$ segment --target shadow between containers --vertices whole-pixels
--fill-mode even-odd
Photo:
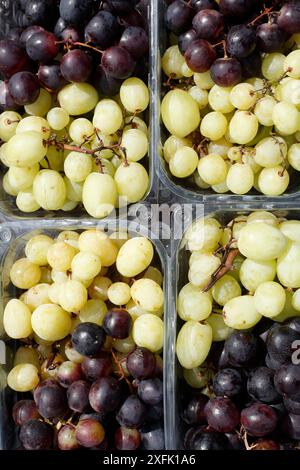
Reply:
[[[165,447],[169,450],[172,440],[169,422],[170,411],[173,407],[171,398],[173,390],[169,376],[170,372],[168,345],[172,343],[172,330],[169,326],[168,313],[168,308],[170,297],[169,271],[170,267],[169,258],[163,243],[150,232],[147,225],[143,225],[129,220],[107,220],[96,223],[92,220],[84,219],[79,222],[69,219],[62,221],[46,220],[38,221],[33,219],[21,221],[3,222],[0,226],[0,269],[1,273],[0,280],[0,450],[12,450],[18,445],[17,428],[12,419],[11,412],[13,404],[18,400],[18,394],[7,387],[6,377],[13,365],[13,359],[17,341],[9,340],[3,328],[3,315],[4,307],[8,300],[17,294],[18,289],[10,283],[9,274],[10,268],[15,260],[19,258],[24,252],[24,246],[31,236],[43,233],[55,235],[64,230],[74,230],[81,231],[95,227],[106,230],[110,233],[119,230],[127,230],[132,236],[145,236],[151,240],[154,246],[155,252],[161,266],[164,277],[164,282],[163,286],[165,298],[164,327],[164,348],[163,352],[164,368],[163,374],[164,392],[164,417]]]

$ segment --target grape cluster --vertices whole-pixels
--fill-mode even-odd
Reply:
[[[299,23],[293,21],[300,15],[299,4],[295,2],[285,3],[278,13],[273,11],[278,4],[262,10],[261,2],[233,1],[220,1],[219,5],[214,1],[185,2],[181,0],[170,3],[166,15],[166,24],[173,33],[179,34],[170,18],[186,21],[184,32],[192,24],[194,28],[173,39],[162,59],[162,68],[168,79],[166,83],[167,90],[162,102],[161,113],[164,126],[171,135],[164,142],[164,158],[177,181],[184,179],[190,187],[206,190],[210,189],[219,194],[230,192],[239,195],[247,194],[253,189],[267,196],[278,196],[286,192],[296,171],[300,168],[297,163],[300,137],[299,87],[300,83]],[[207,40],[220,41],[214,48]],[[191,13],[187,17],[178,13],[183,10]],[[225,53],[225,57],[216,58],[220,47],[220,54]],[[269,23],[264,22],[268,13]],[[242,24],[232,24],[243,20]]]
[[[90,229],[80,233],[73,231],[63,231],[55,238],[45,234],[36,235],[29,239],[25,247],[25,257],[19,259],[11,266],[10,277],[11,284],[22,291],[19,297],[9,300],[4,309],[3,323],[5,331],[9,337],[19,342],[14,361],[14,365],[7,377],[8,386],[16,392],[25,393],[13,408],[13,419],[20,428],[20,442],[26,450],[50,449],[73,450],[80,448],[132,450],[139,449],[164,449],[163,410],[163,366],[160,354],[163,347],[163,307],[164,297],[161,285],[163,281],[161,271],[152,264],[154,250],[151,242],[146,238],[140,237],[130,238],[126,232],[114,232],[110,236],[98,229]]]
[[[299,244],[300,221],[284,219],[268,212],[259,211],[237,217],[223,227],[214,217],[200,220],[186,233],[185,242],[191,253],[189,262],[188,283],[180,290],[177,303],[178,315],[184,322],[177,336],[176,353],[183,370],[185,382],[182,386],[182,418],[189,427],[185,437],[185,448],[195,450],[245,449],[262,450],[277,450],[296,445],[300,439],[299,428],[299,387],[300,373],[299,356],[300,325],[299,314],[300,309]]]

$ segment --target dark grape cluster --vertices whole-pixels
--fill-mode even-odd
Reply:
[[[49,358],[42,370],[45,377],[34,390],[33,399],[23,399],[15,404],[13,410],[13,419],[20,428],[20,440],[23,447],[28,450],[35,450],[57,448],[61,450],[74,450],[80,448],[100,450],[102,449],[134,450],[141,448],[148,450],[159,450],[164,448],[163,410],[163,390],[161,358],[145,348],[136,348],[119,360],[116,351],[105,349],[105,343],[115,339],[127,337],[131,321],[129,313],[123,309],[111,309],[106,315],[103,328],[93,323],[81,323],[76,327],[66,348],[78,358],[78,354],[83,356],[81,362],[69,360],[62,361]]]
[[[119,0],[96,1],[92,0],[54,0],[48,1],[42,0],[14,1],[6,0],[0,2],[0,77],[2,81],[0,87],[0,110],[14,109],[33,102],[37,99],[41,86],[56,93],[68,82],[91,82],[101,94],[112,96],[119,91],[122,80],[134,75],[147,80],[147,54],[149,44],[147,30],[147,1]]]
[[[249,78],[249,65],[247,59],[251,59],[252,77],[256,70],[260,68],[261,53],[269,53],[279,51],[286,41],[292,34],[300,32],[300,5],[298,1],[280,2],[268,2],[245,0],[220,0],[219,4],[213,0],[175,0],[170,2],[165,15],[165,22],[167,29],[178,37],[178,44],[180,51],[184,56],[187,64],[192,71],[200,73],[210,70],[212,78],[216,84],[224,87],[233,86],[240,82],[243,77]]]
[[[254,328],[251,332],[235,330],[224,343],[216,344],[208,356],[207,365],[214,371],[206,393],[191,387],[183,387],[182,410],[181,416],[187,427],[184,442],[185,449],[197,450],[280,450],[297,447],[300,439],[300,366],[297,354],[293,354],[299,348],[300,332],[300,319],[296,317],[287,320],[282,324],[267,321],[265,325]]]

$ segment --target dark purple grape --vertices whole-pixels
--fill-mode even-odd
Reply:
[[[248,379],[247,385],[247,389],[250,396],[256,400],[268,404],[277,403],[282,399],[278,393],[275,388],[274,381],[274,371],[266,367],[260,367],[251,373]]]
[[[225,87],[230,87],[235,85],[239,83],[242,79],[242,67],[240,63],[237,59],[233,58],[229,58],[219,58],[212,64],[210,72],[213,80],[217,85]]]
[[[187,31],[178,37],[178,46],[180,51],[182,55],[184,55],[187,49],[197,38],[197,34],[195,30],[192,29]]]
[[[300,317],[293,317],[288,319],[283,323],[287,326],[300,334]]]
[[[251,363],[251,362],[256,356],[258,349],[258,341],[256,337],[251,332],[241,331],[233,331],[229,338],[225,341],[225,350],[228,355],[228,359],[233,363],[239,366],[245,366]]]
[[[262,437],[270,433],[276,429],[278,418],[276,411],[275,412],[273,408],[265,404],[255,403],[241,411],[241,423],[249,435],[257,437]]]
[[[287,33],[291,35],[300,32],[300,5],[299,1],[290,1],[282,6],[280,13],[277,19],[277,23],[280,28]]]
[[[64,79],[61,72],[60,65],[58,62],[53,62],[52,64],[40,65],[38,72],[38,77],[41,83],[47,88],[53,91],[57,91],[62,88],[65,83]]]
[[[240,435],[235,432],[231,433],[227,433],[225,434],[228,441],[229,446],[230,450],[244,450],[244,447],[243,442],[240,436]]]
[[[195,72],[199,72],[200,73],[205,72],[210,69],[211,65],[212,65],[216,58],[216,53],[214,49],[208,41],[200,39],[191,43],[187,49],[184,56],[186,61],[189,68]]]
[[[240,394],[243,390],[243,378],[241,373],[237,370],[230,368],[224,368],[218,372],[214,377],[213,382],[213,391],[216,396],[226,396],[231,398]]]
[[[15,44],[20,45],[20,38],[23,31],[23,29],[21,28],[14,28],[7,32],[6,39],[10,40],[15,43]]]
[[[258,49],[263,52],[269,52],[267,53],[275,52],[281,49],[285,41],[286,37],[285,33],[280,28],[276,23],[265,23],[258,26],[256,32]]]
[[[62,417],[66,413],[67,409],[67,399],[65,391],[62,387],[57,384],[44,385],[40,390],[37,404],[39,412],[44,418],[55,418]]]
[[[69,25],[64,19],[60,17],[57,21],[54,28],[54,35],[59,38],[60,38],[62,33]]]
[[[99,413],[95,413],[95,412],[93,413],[87,413],[81,414],[79,420],[90,419],[96,420],[97,421],[106,426],[107,426],[109,413],[103,412]]]
[[[103,426],[98,421],[91,419],[87,419],[79,421],[76,427],[75,436],[77,441],[81,446],[89,448],[94,447],[100,445],[103,441],[105,437],[105,432]]]
[[[139,379],[144,379],[152,377],[154,374],[156,366],[156,359],[154,354],[150,351],[145,348],[137,348],[127,356],[126,365],[129,372],[134,378]]]
[[[141,443],[141,438],[140,433],[137,429],[133,429],[123,426],[122,426],[116,430],[114,437],[114,441],[116,449],[124,451],[132,450],[131,451],[138,449]]]
[[[67,391],[68,405],[71,410],[82,413],[86,412],[90,410],[89,396],[90,388],[90,384],[83,380],[79,380],[72,383]]]
[[[57,12],[56,8],[57,4],[56,0],[32,0],[26,2],[25,14],[29,20],[31,24],[36,24],[44,26],[48,26],[52,23],[56,16]]]
[[[158,378],[149,379],[143,380],[139,383],[138,388],[138,394],[142,401],[147,404],[151,405],[155,405],[161,403],[163,399],[163,382]]]
[[[200,10],[193,19],[192,25],[198,36],[198,37],[202,39],[213,40],[217,39],[222,32],[224,27],[224,23],[222,14],[216,10],[208,9]]]
[[[283,364],[291,360],[291,356],[294,350],[298,349],[293,343],[300,340],[300,334],[286,325],[277,325],[277,327],[270,330],[267,338],[266,342],[268,353],[272,359],[282,364]]]
[[[280,368],[282,364],[279,362],[275,360],[268,354],[267,354],[265,358],[265,362],[267,367],[275,371],[279,369]]]
[[[205,412],[208,424],[215,430],[222,433],[226,432],[230,432],[239,424],[240,414],[237,408],[233,402],[229,398],[225,397],[217,397],[209,400],[205,408]]]
[[[57,443],[60,450],[68,451],[75,450],[79,448],[79,445],[76,438],[76,429],[74,425],[70,424],[65,424],[59,431],[57,437]]]
[[[192,7],[189,4],[182,0],[176,0],[168,6],[165,16],[165,23],[167,28],[174,33],[178,35],[182,34],[185,31],[190,27],[194,11]]]
[[[18,108],[18,106],[15,102],[9,91],[8,84],[8,82],[2,81],[4,82],[0,82],[0,110],[2,111],[9,110],[13,110]]]
[[[28,55],[32,60],[40,62],[45,63],[49,62],[55,58],[58,53],[59,49],[56,38],[54,34],[44,30],[33,34],[27,39],[26,44],[26,51]]]
[[[290,363],[288,364],[283,364],[275,374],[274,380],[275,386],[278,392],[282,395],[286,395],[290,398],[296,401],[296,400],[300,399],[300,365],[295,365]]]
[[[220,0],[219,6],[220,8],[221,13],[222,13],[226,16],[232,17],[229,19],[234,19],[235,17],[242,18],[246,17],[250,12],[254,2],[251,1],[253,0]]]
[[[89,397],[90,403],[93,409],[98,412],[102,412],[103,411],[108,412],[115,411],[119,406],[122,399],[122,390],[119,381],[112,377],[102,377],[93,383],[90,390]]]
[[[20,440],[22,444],[26,450],[44,450],[52,448],[53,436],[53,432],[52,427],[48,424],[44,422],[36,420],[31,420],[23,424],[21,428],[20,435]]]
[[[201,426],[197,428],[192,427],[187,430],[184,436],[183,442],[183,446],[185,450],[188,450],[192,448],[194,440],[195,439],[206,429],[206,426]]]
[[[66,21],[66,23],[75,25],[80,24],[86,19],[92,10],[93,4],[93,0],[60,0],[60,4],[59,9],[61,18]]]
[[[255,30],[250,28],[245,25],[234,25],[229,31],[226,38],[226,48],[229,54],[234,57],[239,58],[243,58],[249,56],[254,50],[256,46],[256,37]]]
[[[288,412],[296,415],[300,415],[300,401],[295,401],[290,398],[286,396],[286,397],[283,398],[283,402],[285,407]]]
[[[139,398],[135,395],[131,395],[124,401],[121,407],[116,416],[117,421],[121,426],[134,427],[140,427],[145,420],[146,414],[146,407]]]
[[[11,95],[15,103],[21,106],[32,103],[38,98],[40,90],[39,82],[36,76],[29,72],[23,71],[25,72],[19,72],[13,75],[10,79],[8,83],[8,88]]]
[[[19,401],[14,405],[12,413],[15,424],[19,425],[20,426],[27,422],[27,421],[32,420],[39,419],[40,417],[36,404],[33,400],[23,400]]]
[[[163,418],[164,411],[163,407],[163,403],[161,401],[161,403],[157,405],[153,405],[147,409],[146,417],[145,421],[148,423],[150,423],[164,419]]]
[[[192,0],[192,5],[196,12],[200,11],[204,9],[218,9],[218,3],[214,0]]]
[[[41,391],[42,389],[47,386],[57,386],[58,384],[56,380],[52,379],[46,379],[38,384],[38,385],[34,390],[33,394],[35,402],[37,405],[38,407]]]
[[[260,439],[254,444],[250,447],[250,450],[255,451],[273,451],[280,450],[280,445],[274,441],[272,440],[264,439]]]
[[[138,2],[138,0],[107,0],[107,2],[114,12],[118,15],[126,14],[133,10],[136,5]]]
[[[96,68],[96,69],[92,77],[92,82],[94,86],[100,94],[108,96],[115,96],[119,92],[122,82],[122,81],[114,78],[108,75],[103,68],[100,63]]]
[[[0,41],[0,71],[5,77],[10,78],[14,74],[23,70],[25,70],[28,64],[28,58],[24,49],[19,46],[12,41],[7,39]]]
[[[104,330],[95,323],[87,322],[78,325],[75,329],[72,335],[72,343],[75,350],[81,354],[85,356],[95,356],[100,353],[105,341],[106,337]]]
[[[58,369],[57,376],[58,381],[62,386],[67,388],[68,387],[74,382],[83,378],[83,374],[80,363],[79,365],[71,361],[66,361],[60,365]]]
[[[242,70],[244,79],[247,78],[255,77],[256,76],[260,76],[261,72],[262,61],[261,54],[260,55],[256,49],[253,53],[246,57],[242,59],[240,59],[240,63],[242,67]],[[262,339],[265,340],[264,337],[261,336]]]
[[[119,19],[120,24],[124,27],[134,26],[136,27],[140,27],[144,29],[146,29],[147,25],[146,20],[140,13],[138,10],[132,10],[132,11],[121,17]]]
[[[208,451],[215,450],[227,450],[229,445],[228,441],[225,435],[217,432],[209,431],[203,431],[196,436],[193,440],[190,450],[198,450],[196,451],[204,450]]]
[[[64,29],[60,35],[58,37],[62,40],[68,42],[68,41],[72,43],[74,42],[78,42],[82,41],[82,34],[78,29],[74,27],[68,26],[68,27]]]
[[[129,52],[135,60],[139,59],[148,51],[149,43],[148,36],[144,29],[140,27],[130,26],[125,29],[120,39],[119,44]]]
[[[163,450],[165,447],[164,430],[160,422],[156,422],[158,423],[148,424],[141,429],[141,436],[143,445],[146,450]]]
[[[84,373],[86,377],[89,381],[94,381],[101,377],[105,376],[109,376],[112,372],[112,365],[111,356],[105,352],[101,352],[97,357],[93,358],[85,357],[83,361],[81,366]]]
[[[184,408],[182,415],[183,420],[190,425],[197,425],[206,423],[205,407],[209,399],[206,395],[200,393],[191,398],[191,399]]]
[[[35,33],[45,31],[43,27],[38,25],[34,25],[29,27],[24,30],[23,31],[20,37],[20,41],[23,46],[25,46],[28,39]]]
[[[88,52],[78,49],[73,49],[68,52],[62,57],[60,66],[62,75],[67,81],[74,82],[83,82],[87,81],[92,71],[92,60]]]
[[[132,324],[132,320],[130,315],[127,310],[120,308],[113,308],[108,311],[104,319],[103,327],[107,335],[119,339],[124,339],[128,337],[130,333],[130,331]]]
[[[118,23],[116,19],[111,13],[105,11],[101,11],[92,18],[85,28],[85,41],[90,42],[94,44],[100,48],[104,50],[113,45],[115,40],[119,33],[119,27]]]
[[[129,77],[132,73],[134,69],[135,65],[133,58],[127,50],[122,47],[118,46],[112,46],[103,53],[101,61],[101,65],[102,65],[107,74],[117,79],[125,79]]]
[[[300,415],[290,413],[290,414],[286,416],[283,422],[282,426],[285,434],[286,434],[292,439],[300,441]]]

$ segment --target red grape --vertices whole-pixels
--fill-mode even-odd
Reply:
[[[43,27],[36,25],[32,25],[34,26],[30,26],[23,31],[20,37],[20,41],[23,46],[25,47],[27,40],[34,34],[38,32],[45,31]]]
[[[197,12],[202,10],[205,9],[218,9],[218,3],[214,0],[192,0],[192,5],[193,7]]]
[[[252,332],[237,331],[235,330],[225,342],[225,351],[227,352],[229,360],[234,363],[240,366],[244,366],[249,364],[256,356],[258,351],[258,340]],[[212,78],[214,79],[213,73]]]
[[[140,433],[137,429],[133,429],[122,426],[115,431],[114,441],[115,445],[118,450],[134,450],[138,449],[141,443],[141,438]]]
[[[57,378],[59,382],[62,386],[67,388],[68,387],[74,382],[83,378],[83,373],[80,364],[76,364],[71,361],[66,361],[60,365],[58,370],[57,377]]]
[[[255,30],[242,24],[234,26],[230,29],[227,35],[226,42],[226,47],[229,54],[234,57],[239,58],[243,58],[249,56],[254,50],[256,46],[256,37]]]
[[[270,404],[279,402],[281,398],[275,388],[274,383],[274,371],[266,367],[260,367],[253,371],[248,378],[247,388],[250,396],[256,400],[265,403]]]
[[[54,91],[58,91],[65,83],[64,79],[61,72],[60,65],[58,62],[53,62],[52,64],[42,65],[41,64],[38,70],[38,77],[41,83],[46,87]]]
[[[20,440],[22,444],[26,450],[39,450],[48,449],[52,447],[53,436],[53,432],[52,427],[48,424],[44,422],[36,420],[31,420],[23,424],[21,428],[20,435]]]
[[[86,377],[89,381],[93,381],[103,376],[109,376],[112,372],[112,364],[111,357],[108,353],[102,352],[95,358],[85,357],[82,364],[82,369]]]
[[[151,405],[155,405],[161,403],[163,399],[163,385],[162,381],[158,378],[151,379],[141,380],[138,386],[138,394],[142,401],[147,404]]]
[[[269,53],[274,52],[280,50],[285,41],[286,36],[283,30],[276,23],[270,24],[272,23],[265,23],[258,26],[256,31],[257,41],[257,45],[260,51]]]
[[[144,29],[140,27],[132,26],[128,26],[124,31],[120,39],[120,43],[119,44],[129,52],[135,60],[140,58],[148,51],[149,43],[148,36]]]
[[[119,26],[117,21],[115,17],[110,13],[105,11],[101,11],[91,19],[85,28],[85,41],[90,42],[94,44],[100,48],[104,50],[113,45],[115,40],[118,35],[119,30]]]
[[[205,411],[205,407],[209,399],[205,394],[199,393],[191,398],[190,400],[184,408],[182,417],[185,422],[190,425],[195,425],[204,424],[206,421]]]
[[[154,374],[156,366],[156,359],[154,354],[150,351],[145,348],[137,348],[127,356],[126,365],[129,372],[134,378],[139,379],[151,378]]]
[[[224,368],[216,373],[213,380],[213,390],[216,396],[225,396],[231,398],[240,394],[243,390],[243,379],[242,375],[239,371],[232,368]]]
[[[121,387],[119,381],[112,377],[102,377],[93,383],[90,390],[89,397],[90,403],[93,409],[98,412],[106,411],[109,412],[116,410],[119,406],[122,399],[122,392]]]
[[[104,344],[106,337],[104,330],[95,323],[87,322],[78,325],[75,329],[72,335],[72,343],[75,350],[81,354],[85,356],[94,356],[101,352],[102,347]]]
[[[196,32],[198,37],[202,39],[206,39],[213,40],[217,39],[223,30],[224,26],[224,23],[222,14],[215,10],[209,9],[205,9],[198,12],[194,18],[192,24],[193,24],[193,28]]]
[[[136,395],[131,395],[125,400],[120,409],[116,417],[118,422],[121,426],[134,427],[140,427],[145,420],[146,412],[146,407]]]
[[[248,15],[254,2],[251,1],[253,0],[220,0],[219,6],[220,8],[221,13],[234,19],[235,17],[242,18]]]
[[[81,24],[88,16],[93,6],[93,0],[60,0],[60,7],[59,5],[60,16],[69,24]]]
[[[44,418],[55,418],[63,416],[67,410],[67,399],[66,394],[64,389],[57,384],[52,384],[48,385],[44,385],[40,390],[37,404],[39,412]]]
[[[105,437],[105,431],[102,425],[98,421],[91,419],[86,419],[78,422],[75,433],[75,436],[78,443],[84,447],[90,448],[101,444]]]
[[[125,79],[129,77],[132,73],[135,67],[135,63],[132,56],[127,50],[122,47],[118,46],[112,46],[103,53],[101,61],[101,65],[102,65],[107,74],[117,79]]]
[[[71,450],[75,450],[79,448],[79,445],[76,438],[76,430],[75,426],[70,424],[65,424],[59,431],[57,437],[58,446],[60,450],[64,450],[66,451]]]
[[[58,53],[59,49],[56,38],[54,34],[44,30],[33,34],[27,39],[26,44],[26,51],[28,55],[32,60],[44,63],[46,63],[54,59]]]
[[[41,418],[36,405],[36,403],[32,400],[23,400],[16,402],[13,408],[13,416],[14,422],[18,425],[22,425],[26,422],[30,420],[33,420]]]
[[[297,365],[289,363],[281,366],[277,371],[274,378],[275,386],[278,392],[282,395],[286,395],[290,398],[296,401],[300,399],[300,365]]]
[[[67,391],[68,404],[69,408],[74,411],[82,413],[90,410],[89,397],[90,388],[90,384],[83,380],[79,380],[72,383],[69,387]]]
[[[222,433],[226,432],[230,432],[239,424],[240,414],[237,408],[233,402],[229,398],[225,397],[217,397],[209,400],[205,408],[205,412],[208,424],[215,430]]]
[[[268,405],[259,403],[255,403],[245,408],[241,413],[241,423],[245,429],[251,436],[262,437],[274,431],[277,425],[278,419],[276,411]]]
[[[9,91],[8,82],[2,81],[4,82],[0,82],[0,109],[4,111],[7,110],[13,110],[18,108],[16,107],[18,107]]]
[[[216,58],[216,53],[214,49],[208,41],[200,39],[191,43],[191,44],[187,49],[184,56],[189,67],[189,68],[195,72],[199,72],[200,73],[208,71]]]
[[[176,0],[170,4],[166,11],[165,20],[166,25],[169,30],[178,35],[189,29],[193,15],[193,8],[189,4],[182,0]]]
[[[10,79],[8,83],[8,88],[10,93],[16,104],[21,106],[32,103],[38,98],[40,90],[39,82],[36,76],[29,72],[19,72],[13,75]]]
[[[154,451],[155,450],[163,450],[165,447],[164,430],[160,422],[156,422],[158,423],[148,424],[141,429],[141,433],[142,443],[145,449]]]
[[[207,450],[205,451],[220,450],[224,450],[228,449],[228,442],[225,435],[216,432],[210,431],[204,431],[197,434],[192,441],[192,446],[191,444],[190,450],[195,450],[200,451]]]
[[[0,71],[5,77],[10,78],[14,74],[23,70],[25,70],[28,64],[28,58],[25,51],[19,46],[10,40],[0,40]]]
[[[114,338],[121,339],[126,339],[129,335],[132,324],[132,320],[130,315],[125,309],[119,308],[114,308],[109,310],[104,319],[103,327],[107,335],[108,335]]]
[[[184,55],[187,49],[197,38],[197,34],[195,30],[192,29],[187,31],[178,37],[178,46],[181,53],[182,54]]]
[[[99,64],[96,69],[92,77],[92,82],[94,86],[98,91],[101,94],[108,96],[113,96],[117,94],[120,90],[121,85],[122,81],[114,78],[108,75],[103,68],[101,64]]]
[[[92,59],[88,53],[79,49],[73,49],[65,54],[62,58],[60,67],[62,75],[67,81],[74,82],[83,82],[87,81],[92,71]]]
[[[277,23],[280,28],[287,33],[292,35],[300,32],[300,6],[299,1],[290,1],[282,6],[280,13],[277,19]]]

